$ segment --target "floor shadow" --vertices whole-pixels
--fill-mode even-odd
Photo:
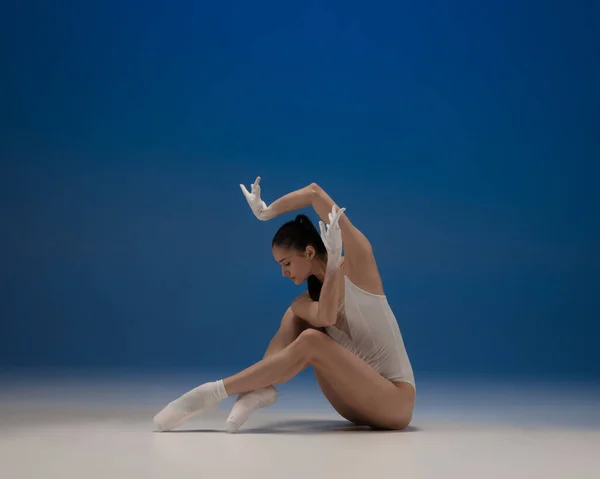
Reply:
[[[316,419],[314,420],[286,420],[273,422],[259,428],[253,428],[241,429],[237,434],[312,434],[335,433],[398,433],[413,432],[418,430],[415,426],[410,426],[400,431],[395,430],[379,429],[368,426],[356,425],[344,420],[324,420]]]
[[[226,429],[212,429],[206,428],[208,429],[180,429],[165,431],[153,431],[156,432],[160,432],[161,434],[182,433],[226,433]]]
[[[344,420],[333,420],[313,419],[301,420],[298,419],[294,420],[286,420],[271,422],[263,426],[255,428],[242,428],[234,434],[316,434],[339,433],[382,433],[395,434],[420,431],[417,427],[411,426],[399,431],[395,430],[379,429],[373,428],[369,426],[362,426],[356,425]],[[167,431],[173,433],[226,433],[225,429],[214,429],[190,429]]]

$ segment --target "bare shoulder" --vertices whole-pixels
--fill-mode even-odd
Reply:
[[[345,274],[352,283],[358,287],[369,293],[379,295],[385,294],[384,291],[382,279],[380,275],[374,255],[369,256],[371,257],[361,257],[359,261],[353,263],[350,262],[345,269]]]
[[[372,294],[383,294],[383,285],[371,243],[363,232],[352,223],[345,211],[339,218],[339,224],[342,235],[345,263],[345,274],[355,285]],[[317,184],[313,182],[313,207],[323,222],[329,222],[328,216],[334,205],[339,207],[327,193]]]

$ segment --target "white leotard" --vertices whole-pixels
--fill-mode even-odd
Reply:
[[[344,276],[345,284],[344,312],[335,326],[326,327],[327,334],[338,343],[355,354],[381,374],[385,378],[395,382],[404,381],[415,387],[413,370],[407,354],[399,326],[385,295],[372,294],[363,290],[351,282],[348,276]]]

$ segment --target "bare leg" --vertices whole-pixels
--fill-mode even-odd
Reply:
[[[270,406],[276,402],[278,394],[276,388],[272,385],[248,392],[240,393],[226,421],[226,430],[229,432],[236,432],[246,421],[253,412],[258,409]],[[298,317],[288,308],[282,319],[280,328],[270,342],[268,347],[264,355],[264,358],[270,357],[283,349],[294,341],[309,325],[304,321]]]
[[[302,332],[310,327],[307,323],[294,314],[289,307],[282,318],[280,328],[270,342],[264,356],[266,358],[280,351],[297,339]]]
[[[318,330],[308,329],[300,334],[297,339],[280,351],[264,359],[235,375],[222,380],[228,394],[235,394],[260,388],[270,385],[284,383],[310,365],[336,394],[337,398],[343,398],[344,416],[352,417],[352,421],[387,429],[403,429],[409,424],[412,417],[415,396],[413,387],[406,383],[395,384],[387,380],[355,355]]]
[[[335,398],[332,404],[340,414],[353,422],[383,429],[403,429],[410,423],[415,399],[414,389],[407,383],[393,383],[387,380],[359,358],[317,329],[306,329],[290,344],[237,374],[221,381],[206,383],[190,391],[168,405],[153,420],[160,430],[167,430],[175,428],[191,417],[210,409],[226,396],[247,392],[286,382],[308,366],[312,365],[319,379],[329,387],[323,391],[328,399]]]

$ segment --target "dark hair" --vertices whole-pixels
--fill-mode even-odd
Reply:
[[[272,246],[276,246],[304,252],[307,246],[311,246],[315,249],[317,257],[326,258],[327,252],[319,232],[310,219],[305,214],[298,214],[295,219],[287,222],[282,225],[275,234],[272,241]],[[315,301],[319,301],[322,283],[316,276],[312,275],[307,278],[308,291],[311,298]]]

